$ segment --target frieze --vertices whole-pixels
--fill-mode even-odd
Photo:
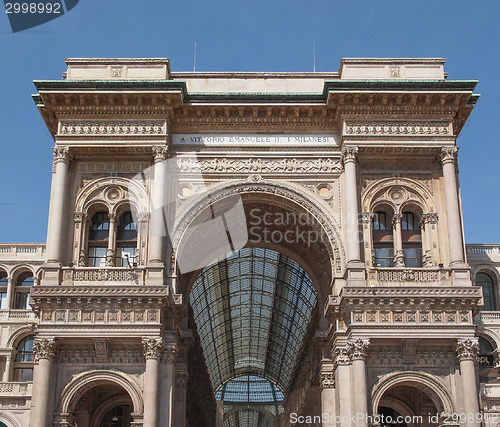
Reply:
[[[472,324],[472,313],[468,310],[432,310],[428,309],[424,310],[383,310],[356,310],[350,312],[350,320],[352,324],[368,323],[385,324],[407,324],[448,323],[456,324],[465,323]]]
[[[144,363],[144,358],[143,351],[141,346],[132,344],[115,344],[108,345],[108,352],[106,356],[106,359],[98,357],[95,345],[89,344],[84,345],[66,345],[61,348],[58,353],[58,361],[61,363],[78,363],[82,364],[103,363],[111,363],[115,364],[120,363]]]
[[[424,136],[433,136],[452,135],[452,127],[450,122],[436,121],[347,121],[344,127],[344,134],[351,135],[400,135],[409,136],[413,135]]]
[[[126,120],[122,121],[110,120],[60,120],[58,136],[125,136],[129,135],[133,136],[158,135],[166,135],[167,131],[166,120]]]
[[[109,323],[113,324],[122,323],[131,324],[158,323],[161,318],[161,309],[157,308],[143,309],[102,308],[101,304],[97,302],[90,304],[86,302],[86,309],[60,309],[54,310],[47,308],[42,309],[40,312],[41,323],[56,323],[71,324],[75,323],[94,324],[98,324]]]
[[[331,173],[340,174],[342,171],[341,163],[337,159],[331,158],[249,158],[242,159],[216,158],[207,159],[203,158],[197,158],[177,157],[177,163],[181,173],[222,173],[229,174],[268,173],[282,174],[299,173]]]

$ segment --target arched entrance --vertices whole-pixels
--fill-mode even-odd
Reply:
[[[372,395],[373,413],[380,415],[380,426],[419,427],[428,427],[441,425],[440,414],[444,413],[453,414],[453,408],[449,394],[439,382],[429,374],[410,372],[406,373],[398,372],[383,377],[374,388]]]
[[[63,425],[83,427],[129,427],[136,417],[142,418],[143,405],[142,398],[142,393],[138,385],[129,377],[125,374],[113,371],[90,371],[77,376],[64,388],[61,398],[61,421]]]

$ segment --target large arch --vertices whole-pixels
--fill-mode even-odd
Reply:
[[[430,374],[419,372],[410,372],[398,371],[386,375],[379,379],[373,388],[371,395],[372,409],[372,414],[376,414],[384,395],[391,387],[403,385],[407,385],[420,390],[427,394],[432,400],[438,412],[454,413],[454,406],[450,394],[442,384]]]
[[[206,193],[195,196],[191,200],[187,200],[180,210],[175,221],[172,235],[170,251],[167,255],[167,259],[171,261],[171,270],[175,267],[176,256],[183,244],[188,228],[207,212],[214,203],[224,203],[224,201],[237,196],[241,197],[245,203],[257,202],[295,210],[300,213],[302,212],[310,216],[315,226],[319,227],[322,234],[327,239],[323,246],[331,262],[329,269],[329,283],[318,284],[318,280],[314,280],[320,299],[323,300],[330,294],[333,280],[342,277],[346,265],[344,248],[339,226],[330,211],[330,207],[303,188],[290,183],[268,180],[264,180],[259,177],[256,181],[242,180],[216,184],[208,188]],[[306,271],[314,278],[314,269],[321,269],[325,266],[312,265],[283,246],[279,247],[268,245],[268,247],[283,253],[301,264]],[[187,284],[181,293],[188,295],[190,284]],[[195,280],[191,278],[191,284]]]
[[[7,427],[22,427],[21,423],[17,420],[13,414],[9,414],[4,412],[0,412],[0,422],[4,423]]]
[[[61,399],[60,410],[61,414],[73,413],[75,407],[81,397],[89,390],[102,384],[112,384],[117,385],[125,390],[131,398],[134,410],[134,413],[142,413],[144,405],[143,402],[142,392],[136,381],[130,376],[121,372],[109,370],[93,370],[75,376],[64,388],[61,394]]]

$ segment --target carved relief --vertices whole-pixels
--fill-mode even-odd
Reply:
[[[450,122],[434,121],[349,121],[345,123],[345,134],[350,135],[384,135],[431,136],[452,135],[452,128]]]
[[[188,371],[184,370],[180,371],[177,371],[176,374],[176,387],[183,388],[187,388],[189,377]]]
[[[59,135],[64,136],[125,136],[129,135],[134,136],[138,135],[142,136],[147,135],[166,135],[166,120],[129,120],[125,121],[107,120],[106,121],[100,120],[60,120]]]
[[[57,349],[57,344],[55,339],[39,338],[35,338],[33,345],[33,353],[34,361],[37,362],[41,359],[51,359],[55,357]]]
[[[322,372],[321,371],[319,380],[321,389],[335,388],[336,383],[335,380],[335,373],[333,372]]]

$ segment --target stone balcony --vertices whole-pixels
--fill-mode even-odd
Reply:
[[[0,261],[45,261],[45,244],[35,243],[0,243]]]
[[[141,267],[130,268],[126,267],[63,267],[63,278],[62,285],[83,285],[102,284],[105,282],[112,285],[113,283],[121,285],[125,284],[136,285],[144,285],[145,279],[145,269]]]
[[[450,286],[450,270],[438,267],[430,268],[383,268],[382,267],[369,269],[367,272],[367,286]]]
[[[4,323],[6,322],[13,323],[17,323],[31,321],[36,321],[35,313],[30,310],[20,310],[8,309],[0,310],[0,322]]]
[[[0,398],[7,398],[26,397],[30,397],[32,394],[32,390],[33,384],[30,382],[0,382]]]
[[[466,246],[467,256],[469,263],[473,264],[474,263],[500,263],[500,245],[496,244],[468,244]]]

